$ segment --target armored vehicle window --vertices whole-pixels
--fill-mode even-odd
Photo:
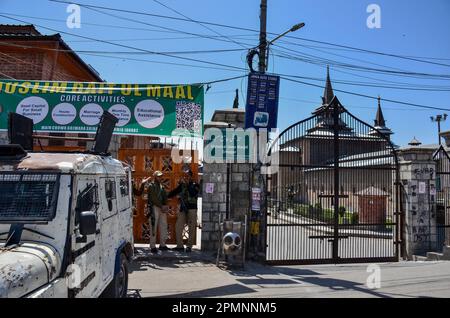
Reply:
[[[59,181],[59,174],[21,173],[0,173],[0,222],[40,222],[52,220],[55,215],[56,211]]]
[[[111,213],[113,211],[114,205],[113,200],[116,199],[116,183],[114,178],[107,178],[109,179],[105,179],[105,192],[106,200],[108,205],[108,209]]]
[[[129,195],[129,186],[128,182],[126,178],[121,178],[120,181],[120,188],[121,196],[124,197]]]
[[[97,183],[96,185],[94,181],[93,183],[87,183],[85,188],[78,194],[77,201],[77,209],[79,212],[88,211],[94,211],[94,213],[97,209],[98,204],[98,200]]]
[[[113,179],[108,179],[106,180],[105,181],[105,191],[106,199],[108,200],[115,199],[116,197],[115,180]]]

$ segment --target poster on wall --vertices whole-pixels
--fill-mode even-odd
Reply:
[[[161,136],[171,136],[174,130],[181,129],[193,137],[201,137],[203,132],[204,91],[202,85],[127,84],[97,83],[67,82],[17,81],[0,81],[0,131],[6,131],[8,112],[14,112],[33,119],[35,132],[81,133],[95,133],[101,116],[104,110],[108,111],[119,119],[113,134]]]

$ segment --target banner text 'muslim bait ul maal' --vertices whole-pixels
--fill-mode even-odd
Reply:
[[[7,117],[9,112],[15,112],[33,119],[35,132],[80,133],[95,133],[100,118],[104,110],[108,111],[119,119],[114,134],[162,136],[171,136],[176,129],[187,131],[193,136],[202,136],[203,130],[204,91],[202,85],[124,84],[100,83],[24,81],[0,81],[0,130],[7,130]]]

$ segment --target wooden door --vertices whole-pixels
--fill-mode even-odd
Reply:
[[[197,151],[192,151],[192,159],[190,164],[177,164],[173,162],[171,155],[171,149],[137,149],[121,148],[119,151],[119,160],[124,161],[132,167],[133,175],[133,182],[138,187],[143,179],[153,175],[154,171],[159,170],[163,172],[162,182],[167,192],[173,190],[178,184],[184,168],[188,165],[194,175],[194,179],[198,180],[198,167],[197,160],[198,156]],[[144,215],[147,203],[147,197],[146,194],[133,198],[134,213],[133,228],[134,241],[137,243],[149,243],[149,224],[148,220]],[[177,197],[169,200],[168,227],[168,237],[167,244],[176,244],[175,230],[176,216],[179,210],[179,205]],[[184,237],[187,240],[187,233],[185,230]],[[159,233],[157,233],[158,238],[156,242],[159,242]]]

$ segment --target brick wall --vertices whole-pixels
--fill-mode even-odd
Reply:
[[[27,46],[33,48],[26,48],[0,44],[0,78],[12,78],[20,80],[63,81],[99,81],[86,68],[86,66],[82,64],[66,53],[56,53],[48,48],[52,49],[61,48],[58,40],[45,40],[39,41],[19,40],[8,40],[11,44]],[[83,142],[73,141],[51,140],[43,139],[40,141],[42,146],[65,146],[69,147],[78,146],[84,146]],[[8,143],[6,132],[0,132],[0,144]],[[23,26],[17,26],[15,32],[23,31],[34,32],[32,29],[28,30]],[[114,138],[114,143],[119,143],[120,137]],[[80,137],[88,137],[84,134],[78,134]],[[12,32],[12,27],[8,25],[8,30]],[[64,134],[53,134],[55,135],[64,136]],[[7,39],[3,39],[2,42],[8,41]],[[42,132],[41,135],[49,135]],[[75,134],[69,134],[73,136],[78,136]]]
[[[42,72],[44,57],[44,53],[28,53],[6,52],[0,52],[0,61],[1,59],[0,69],[1,75],[5,74],[6,75],[16,79],[40,79],[42,76]]]

